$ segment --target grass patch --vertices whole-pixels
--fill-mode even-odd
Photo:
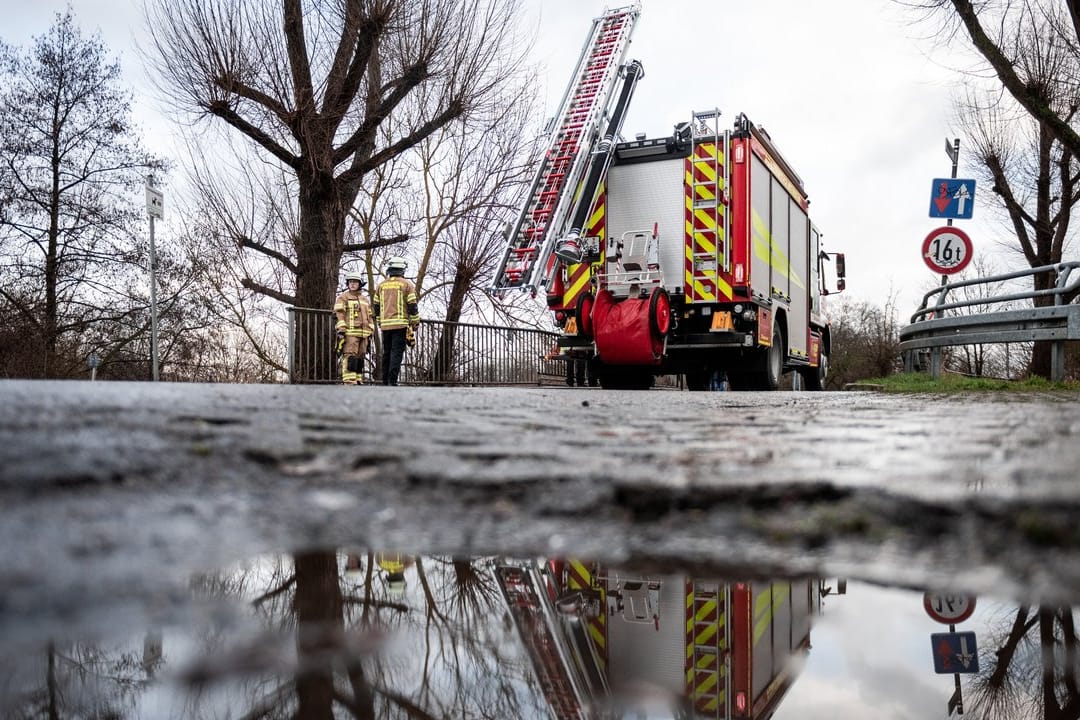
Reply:
[[[949,374],[944,374],[936,380],[932,378],[929,373],[903,373],[860,382],[877,386],[884,392],[905,393],[945,393],[1001,391],[1015,392],[1036,391],[1065,391],[1080,392],[1080,382],[1074,381],[1054,383],[1039,377],[1027,378],[1013,381],[985,378],[978,378]]]

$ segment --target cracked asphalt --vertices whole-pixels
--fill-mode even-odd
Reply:
[[[2,381],[0,385],[0,572],[8,581],[0,596],[0,638],[32,641],[59,625],[86,630],[106,624],[200,613],[187,590],[192,576],[266,553],[349,547],[470,555],[574,555],[634,567],[747,576],[840,576],[895,586],[950,588],[1013,598],[1076,602],[1080,597],[1080,404],[1075,394],[888,395],[873,393],[703,393],[554,388],[419,388]]]

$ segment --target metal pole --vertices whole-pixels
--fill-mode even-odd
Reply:
[[[157,308],[156,273],[155,234],[154,236],[155,222],[154,216],[150,215],[149,265],[151,309],[152,378],[155,382],[159,380],[158,339],[158,317]]]
[[[295,334],[296,330],[295,307],[286,307],[287,317],[287,351],[288,355],[287,362],[287,382],[291,384],[295,382],[295,358],[296,341]]]
[[[960,144],[960,139],[955,137],[951,150],[946,140],[946,150],[952,162],[951,171],[951,178],[954,179],[957,177],[958,167],[958,160]],[[941,286],[946,285],[948,281],[948,275],[942,273],[941,280]],[[947,219],[947,226],[953,226],[953,218]]]

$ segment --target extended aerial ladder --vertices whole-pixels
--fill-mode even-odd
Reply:
[[[532,561],[502,559],[496,564],[495,575],[514,624],[517,628],[530,659],[542,692],[557,720],[587,720],[594,715],[592,707],[594,698],[607,693],[603,679],[590,664],[592,660],[583,628],[560,619],[553,595],[560,591],[538,562]]]
[[[558,265],[557,256],[568,262],[581,262],[581,234],[598,189],[611,162],[618,137],[636,82],[643,74],[641,64],[636,61],[624,64],[632,32],[640,13],[640,4],[608,10],[595,20],[553,124],[548,147],[534,176],[527,198],[507,235],[505,248],[489,292],[499,294],[512,288],[537,292],[538,288],[548,286]],[[621,77],[623,89],[615,95]]]

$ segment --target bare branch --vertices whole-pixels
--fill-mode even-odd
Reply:
[[[288,305],[297,305],[295,296],[287,294],[265,286],[246,278],[241,280],[241,285],[245,288],[252,291],[271,298]]]
[[[240,237],[237,242],[240,247],[254,250],[281,263],[286,269],[294,275],[298,274],[299,270],[293,261],[281,253],[253,240],[248,237]]]

